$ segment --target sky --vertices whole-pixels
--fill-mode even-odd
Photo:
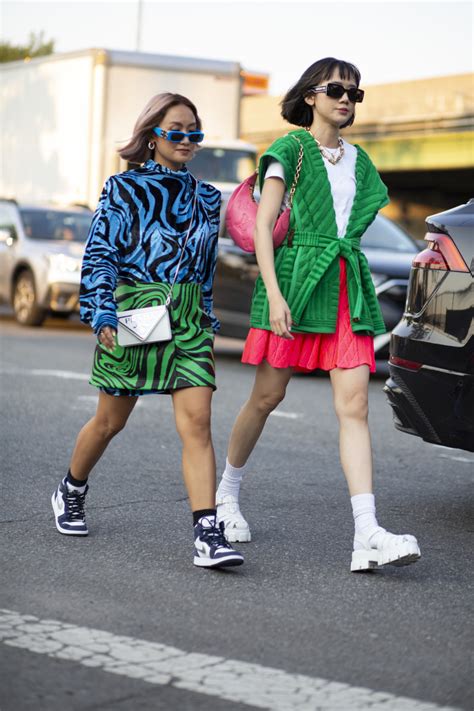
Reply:
[[[245,69],[264,72],[270,74],[270,94],[283,94],[311,63],[322,57],[335,56],[357,64],[362,74],[362,85],[377,84],[473,72],[473,3],[464,1],[402,0],[337,1],[275,0],[270,1],[232,0],[84,0],[3,0],[1,7],[1,39],[16,44],[26,44],[30,32],[44,32],[45,40],[54,39],[57,53],[93,47],[112,49],[137,50],[162,54],[236,61]]]

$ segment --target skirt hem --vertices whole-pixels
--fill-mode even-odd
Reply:
[[[254,362],[250,358],[245,360],[243,356],[241,360],[242,364],[256,367],[265,361],[272,367],[277,369],[292,368],[294,372],[309,373],[313,372],[316,370],[321,370],[327,372],[329,372],[337,368],[347,370],[366,365],[369,367],[371,373],[376,372],[376,367],[368,358],[363,361],[349,365],[340,365],[336,364],[326,367],[320,364],[313,367],[307,367],[300,365],[280,365],[272,363],[265,355],[259,360]]]
[[[215,392],[217,388],[216,385],[196,384],[186,384],[180,385],[174,388],[161,389],[139,390],[141,391],[115,388],[109,388],[89,382],[89,384],[108,395],[117,396],[121,396],[138,397],[148,395],[169,395],[178,390],[196,387],[209,387]]]

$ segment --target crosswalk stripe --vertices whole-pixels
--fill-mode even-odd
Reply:
[[[356,711],[367,709],[374,711],[456,711],[452,708],[431,703],[319,678],[289,673],[278,669],[217,656],[189,652],[162,644],[114,634],[104,631],[37,617],[5,609],[0,611],[0,640],[6,645],[95,668],[152,684],[165,685],[273,711],[327,711],[337,709]]]
[[[90,374],[76,372],[74,371],[66,371],[54,369],[24,369],[13,367],[4,367],[0,369],[0,373],[8,375],[19,375],[26,376],[30,375],[44,377],[54,377],[73,380],[84,380],[88,381],[90,378]]]
[[[293,419],[297,419],[302,416],[301,415],[297,413],[287,412],[276,410],[275,410],[270,413],[271,416],[281,417],[284,418]]]

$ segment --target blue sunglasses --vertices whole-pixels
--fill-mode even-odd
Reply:
[[[172,142],[179,143],[187,137],[191,143],[201,143],[204,138],[204,133],[200,131],[194,131],[187,133],[181,131],[175,130],[167,131],[158,127],[152,129],[156,135],[165,139]]]

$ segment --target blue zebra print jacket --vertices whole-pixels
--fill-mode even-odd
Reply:
[[[117,283],[154,282],[172,283],[189,224],[196,185],[199,190],[193,224],[177,278],[176,283],[192,282],[201,284],[205,311],[210,318],[215,333],[219,328],[219,323],[212,310],[212,291],[217,256],[221,193],[210,184],[197,181],[186,168],[175,172],[149,159],[142,167],[111,176],[106,182],[91,224],[82,265],[80,296],[80,319],[91,326],[97,334],[105,325],[117,328],[116,305],[114,291]]]

